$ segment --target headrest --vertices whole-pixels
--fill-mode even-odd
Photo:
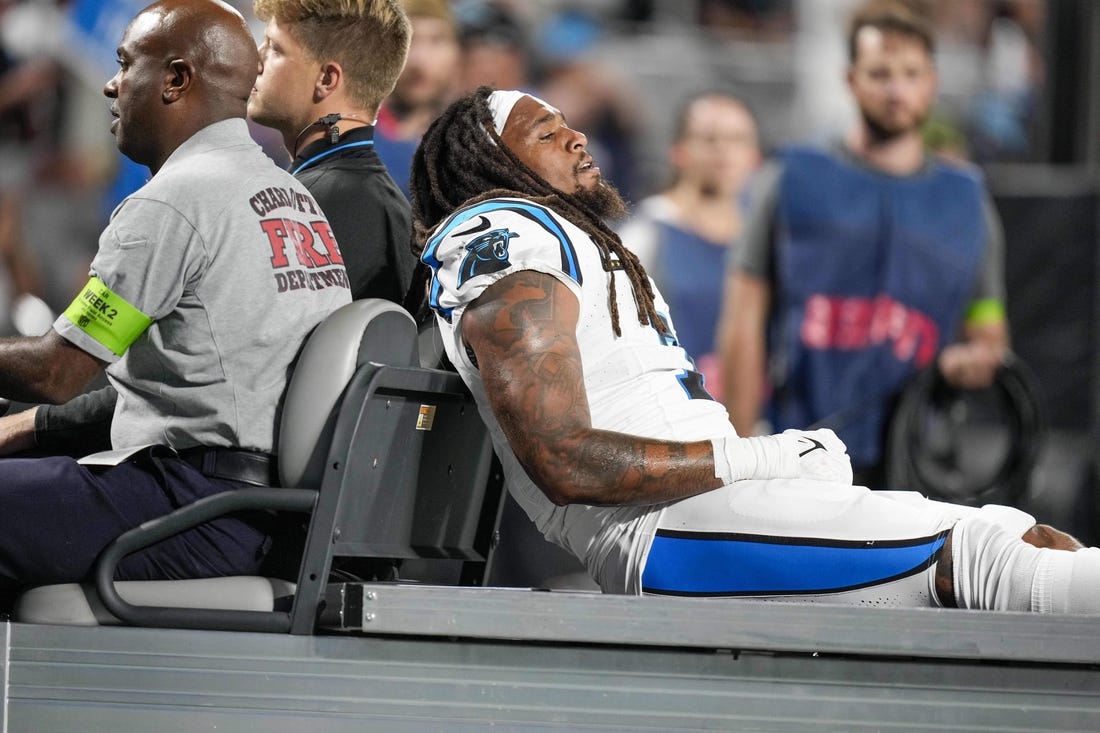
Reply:
[[[283,404],[278,439],[278,454],[280,481],[283,486],[315,488],[319,483],[341,397],[359,366],[368,362],[399,366],[418,366],[416,325],[411,316],[397,304],[381,299],[364,299],[342,306],[320,323],[309,336],[294,366]]]

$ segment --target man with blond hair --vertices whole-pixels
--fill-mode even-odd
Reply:
[[[374,149],[374,121],[384,98],[391,92],[404,65],[411,39],[411,26],[398,0],[256,0],[253,7],[258,18],[266,22],[259,75],[248,104],[249,119],[279,131],[292,158],[291,172],[309,189],[327,213],[343,250],[354,297],[380,297],[400,302],[408,286],[415,262],[408,251],[410,216],[407,203]]]

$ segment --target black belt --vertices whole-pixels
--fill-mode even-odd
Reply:
[[[178,456],[207,477],[240,482],[258,486],[278,486],[277,465],[273,456],[261,452],[223,448],[200,447],[178,451]]]

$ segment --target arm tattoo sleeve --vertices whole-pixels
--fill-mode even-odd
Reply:
[[[680,444],[592,428],[583,378],[583,367],[576,339],[579,305],[574,294],[554,277],[533,271],[520,271],[493,284],[462,316],[462,336],[475,353],[491,406],[514,452],[536,484],[556,503],[584,503],[598,505],[647,504],[683,498],[718,487],[710,441]]]

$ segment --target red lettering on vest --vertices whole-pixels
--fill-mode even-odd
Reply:
[[[926,315],[883,294],[873,299],[834,297],[816,295],[807,300],[801,331],[801,341],[809,349],[855,350],[890,343],[893,356],[901,362],[911,362],[920,367],[927,365],[935,357],[939,336],[938,326]]]

